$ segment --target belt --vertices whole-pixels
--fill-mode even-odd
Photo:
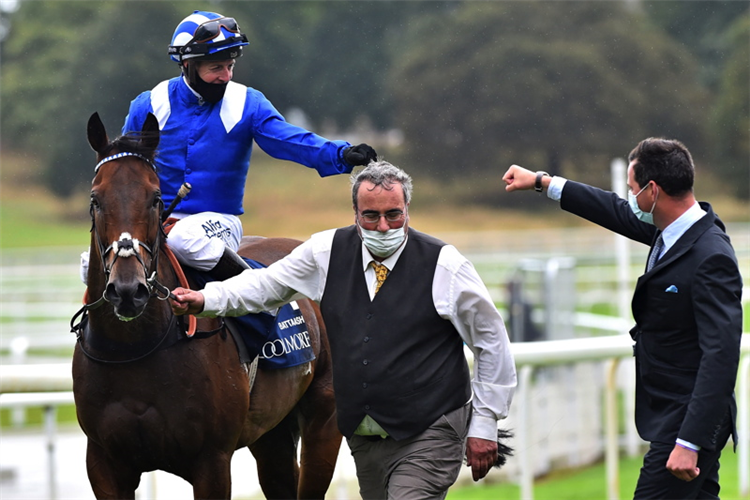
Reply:
[[[354,434],[358,436],[360,436],[359,437],[371,442],[376,442],[383,441],[390,438],[390,436],[381,437],[380,435],[366,435]]]

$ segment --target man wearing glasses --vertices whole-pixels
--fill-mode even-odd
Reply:
[[[365,499],[406,499],[443,498],[457,477],[465,453],[475,481],[485,476],[498,459],[497,421],[507,416],[516,382],[515,367],[503,321],[487,290],[471,263],[450,245],[410,228],[408,212],[413,180],[402,170],[384,161],[374,162],[352,177],[353,225],[316,234],[285,258],[264,269],[248,271],[227,281],[209,283],[202,292],[177,288],[172,306],[176,314],[196,313],[203,316],[238,315],[273,308],[304,295],[320,303],[331,345],[338,424],[354,456],[361,495]],[[463,349],[464,342],[474,354],[474,377],[470,376]]]
[[[261,92],[232,81],[235,62],[248,42],[235,19],[212,12],[196,11],[178,24],[167,52],[180,67],[181,75],[163,82],[133,99],[122,132],[140,131],[148,114],[153,113],[159,121],[161,138],[159,152],[155,160],[160,174],[162,197],[167,207],[175,198],[182,184],[188,182],[193,189],[176,207],[172,216],[178,220],[169,236],[170,247],[182,263],[202,271],[209,271],[214,279],[226,279],[248,267],[235,253],[242,237],[242,225],[238,216],[243,213],[243,200],[253,141],[271,157],[296,162],[316,170],[321,177],[350,172],[355,165],[364,165],[377,158],[374,149],[365,144],[354,146],[345,141],[331,141],[288,123]]]

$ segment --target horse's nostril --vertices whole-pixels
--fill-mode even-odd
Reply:
[[[121,300],[117,288],[114,284],[110,283],[106,287],[104,296],[106,300],[114,305],[119,304]]]
[[[146,285],[139,283],[137,287],[136,293],[134,295],[133,301],[137,308],[144,308],[150,297],[150,293]]]

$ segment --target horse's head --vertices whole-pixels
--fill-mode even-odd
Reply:
[[[90,209],[92,220],[91,265],[88,278],[89,289],[93,292],[103,288],[103,297],[113,305],[115,314],[122,320],[129,321],[141,315],[150,299],[151,287],[147,280],[156,270],[158,254],[162,236],[161,215],[163,207],[158,176],[153,163],[154,154],[159,142],[159,127],[155,117],[149,113],[140,134],[129,134],[110,142],[104,126],[96,112],[89,119],[87,130],[89,143],[97,154],[97,164],[92,184]]]

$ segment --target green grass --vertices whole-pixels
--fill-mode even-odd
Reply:
[[[533,492],[535,500],[601,500],[607,498],[607,490],[605,465],[603,462],[593,466],[574,470],[559,470],[535,481]],[[448,500],[492,500],[501,499],[508,500],[520,498],[520,487],[514,484],[503,483],[494,485],[482,484],[451,488],[447,497]],[[722,453],[720,478],[721,486],[721,499],[726,500],[738,500],[744,497],[739,496],[738,456],[732,451],[731,443]],[[619,495],[621,499],[632,498],[633,493],[642,462],[642,456],[633,458],[621,458],[619,465]]]
[[[31,406],[26,409],[25,423],[21,427],[25,429],[38,428],[44,425],[44,419],[43,408]],[[61,424],[67,424],[76,423],[77,419],[74,405],[57,405],[56,423]],[[2,409],[0,412],[0,427],[3,429],[8,429],[13,427],[11,409]]]
[[[52,214],[35,214],[32,208],[33,202],[17,200],[11,203],[3,201],[0,205],[0,248],[21,248],[47,246],[79,246],[83,248],[87,247],[89,242],[89,231],[90,223],[70,221],[56,217]]]

